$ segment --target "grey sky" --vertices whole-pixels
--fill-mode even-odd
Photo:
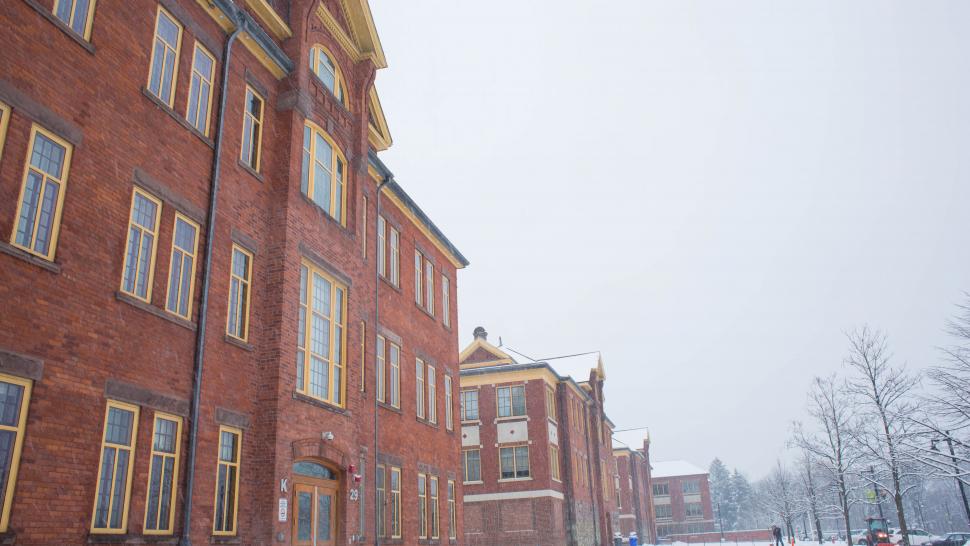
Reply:
[[[459,278],[460,332],[463,346],[477,324],[525,354],[540,356],[600,349],[606,363],[608,412],[619,427],[650,426],[655,460],[683,458],[705,467],[715,455],[757,479],[783,450],[791,420],[801,416],[810,377],[840,369],[845,343],[842,331],[865,322],[888,331],[897,358],[915,368],[935,362],[945,320],[970,284],[970,31],[970,1],[757,1],[373,0],[372,7],[390,65],[377,79],[395,145],[381,156],[409,192],[473,263]]]

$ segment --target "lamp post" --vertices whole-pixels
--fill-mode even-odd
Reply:
[[[722,543],[724,540],[724,536],[723,523],[721,515],[720,503],[718,502],[716,503],[718,518],[718,524],[720,532],[720,539]]]

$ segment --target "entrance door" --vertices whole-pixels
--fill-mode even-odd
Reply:
[[[295,465],[293,493],[294,517],[293,544],[300,546],[336,546],[336,525],[337,481],[319,477],[321,473],[317,471],[314,477],[301,475],[300,470],[309,470],[306,466],[311,465],[326,468],[313,463],[300,462]],[[326,477],[334,477],[327,468]]]

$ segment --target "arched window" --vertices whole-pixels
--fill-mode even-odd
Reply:
[[[345,84],[340,70],[333,58],[322,46],[316,45],[311,50],[309,60],[310,69],[331,93],[346,107],[347,105],[346,101]]]
[[[301,191],[328,214],[342,224],[344,223],[344,209],[346,173],[346,160],[329,135],[317,126],[308,121],[305,125],[304,134],[302,166]]]
[[[294,463],[293,470],[294,474],[318,479],[331,480],[337,480],[337,477],[334,471],[324,465],[310,461],[302,461]]]

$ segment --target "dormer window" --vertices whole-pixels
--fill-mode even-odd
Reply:
[[[344,84],[341,72],[333,58],[322,46],[317,45],[312,48],[310,53],[309,64],[311,71],[338,100],[342,104],[346,107],[346,102]]]

